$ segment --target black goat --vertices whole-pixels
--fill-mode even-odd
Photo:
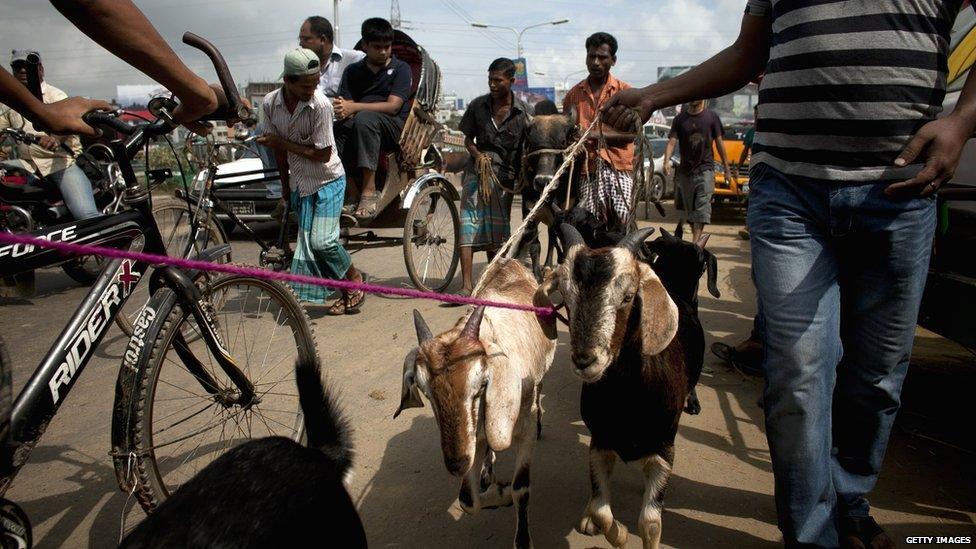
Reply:
[[[662,229],[661,236],[645,246],[654,258],[651,266],[678,307],[679,321],[677,337],[681,342],[684,353],[688,379],[688,397],[684,411],[695,416],[701,412],[701,405],[695,389],[703,367],[705,343],[704,332],[698,313],[698,289],[699,279],[707,270],[707,287],[713,297],[720,298],[720,293],[717,287],[717,258],[704,248],[710,235],[704,234],[696,243],[686,242]]]
[[[296,364],[298,392],[306,428],[307,447],[283,437],[270,437],[245,443],[225,453],[198,473],[127,536],[120,546],[125,548],[202,547],[292,547],[312,545],[328,545],[338,547],[367,547],[365,533],[356,509],[343,483],[351,464],[352,451],[349,428],[335,401],[324,388],[318,363]]]
[[[561,294],[568,312],[572,362],[575,372],[583,381],[580,404],[582,418],[591,433],[589,460],[591,497],[578,529],[588,535],[602,534],[615,547],[625,546],[628,536],[626,527],[614,518],[610,503],[610,476],[617,457],[627,461],[639,461],[644,474],[644,497],[638,527],[645,548],[657,549],[660,543],[664,492],[671,473],[674,457],[674,442],[688,387],[684,354],[678,334],[679,309],[650,266],[636,257],[637,250],[654,228],[641,229],[623,238],[617,246],[591,249],[572,226],[562,225],[563,241],[566,247],[566,258],[545,280],[538,291],[536,303],[543,303],[555,291]]]

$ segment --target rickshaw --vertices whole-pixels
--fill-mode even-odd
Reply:
[[[445,291],[453,279],[458,265],[460,225],[458,210],[459,192],[440,171],[443,165],[442,157],[433,142],[441,128],[433,116],[440,97],[440,69],[425,49],[403,32],[396,29],[392,48],[394,56],[411,66],[413,87],[409,113],[400,137],[398,150],[382,152],[376,175],[379,196],[375,216],[366,220],[344,214],[341,221],[343,244],[354,250],[376,242],[380,246],[401,246],[409,277],[418,290]],[[373,229],[402,227],[402,237],[378,235]],[[361,41],[355,49],[363,50]]]

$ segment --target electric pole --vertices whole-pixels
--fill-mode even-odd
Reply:
[[[401,15],[400,8],[398,0],[391,0],[391,11],[390,20],[391,24],[394,29],[401,29],[402,25]]]

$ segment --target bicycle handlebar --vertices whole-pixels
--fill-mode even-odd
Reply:
[[[212,43],[194,33],[187,31],[183,36],[184,43],[200,50],[208,56],[213,64],[225,96],[226,102],[219,105],[216,111],[200,119],[201,121],[239,119],[243,120],[248,119],[252,116],[251,110],[242,102],[236,85],[229,69],[222,55]]]
[[[105,126],[125,135],[131,135],[136,131],[136,127],[128,124],[120,119],[115,113],[100,111],[92,111],[83,115],[83,121],[93,127],[97,125]]]

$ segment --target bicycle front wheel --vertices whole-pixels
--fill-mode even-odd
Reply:
[[[158,310],[146,333],[153,343],[142,348],[138,362],[140,373],[134,386],[135,416],[130,437],[135,447],[137,498],[148,513],[201,469],[228,450],[252,438],[280,435],[298,441],[304,433],[294,373],[296,361],[317,361],[318,357],[310,321],[291,289],[281,283],[240,276],[224,276],[211,281],[205,289],[205,306],[210,308],[221,340],[241,371],[255,388],[256,400],[243,406],[235,397],[241,394],[211,353],[197,325],[168,289],[160,290],[149,303],[149,316]],[[193,373],[176,349],[183,344],[198,360],[205,374]]]

